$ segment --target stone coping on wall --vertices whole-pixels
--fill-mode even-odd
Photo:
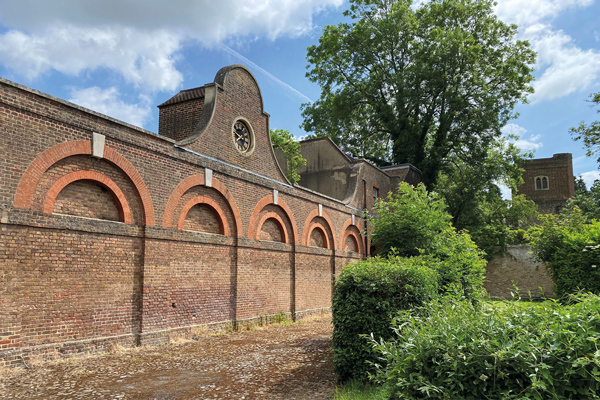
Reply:
[[[4,209],[1,213],[0,225],[12,225],[25,226],[44,229],[66,230],[115,236],[144,237],[148,239],[164,240],[228,246],[237,246],[241,248],[276,251],[329,256],[333,255],[334,250],[311,246],[295,245],[278,242],[256,240],[242,237],[238,238],[209,233],[156,227],[149,227],[130,225],[120,222],[67,215],[41,213],[27,210],[11,209]],[[362,258],[360,253],[335,249],[335,257]]]

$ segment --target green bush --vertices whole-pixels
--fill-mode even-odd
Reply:
[[[576,207],[557,216],[549,215],[541,217],[542,224],[531,229],[529,233],[532,249],[537,258],[545,263],[553,280],[555,293],[559,298],[569,294],[584,291],[600,294],[600,221],[593,220],[588,223],[580,210]]]
[[[336,282],[332,305],[334,330],[332,340],[334,356],[334,368],[341,381],[345,382],[351,379],[366,380],[371,369],[365,360],[375,361],[376,357],[367,340],[359,335],[372,335],[376,338],[390,339],[392,333],[390,323],[399,310],[405,310],[422,305],[436,297],[438,292],[438,280],[437,273],[426,265],[426,261],[420,257],[405,259],[393,256],[387,259],[375,257],[352,264],[345,267]]]
[[[427,306],[420,313],[408,318],[405,311],[396,319],[402,323],[394,328],[395,340],[372,342],[383,361],[375,377],[377,382],[385,386],[385,390],[393,399],[418,399],[422,398],[441,399],[587,399],[600,397],[600,351],[597,346],[600,339],[600,298],[594,295],[579,296],[578,304],[563,306],[555,302],[531,303],[524,307],[522,302],[506,302],[500,307],[486,303],[476,307],[470,302],[457,302],[446,298]]]
[[[376,246],[378,254],[387,256],[393,249],[401,256],[415,256],[422,253],[429,254],[435,253],[436,245],[440,242],[435,240],[438,236],[451,227],[451,216],[446,210],[446,206],[442,198],[434,192],[428,194],[423,184],[414,187],[403,181],[399,186],[397,193],[390,192],[385,201],[378,201],[374,207],[374,213],[369,216],[369,223],[373,228],[371,235],[372,244]]]
[[[471,298],[478,296],[482,291],[485,268],[484,254],[471,239],[468,233],[456,231],[451,224],[451,217],[443,200],[434,192],[428,194],[421,183],[416,188],[403,181],[399,186],[397,193],[389,193],[385,202],[381,201],[376,203],[374,214],[369,215],[372,242],[377,248],[378,253],[384,255],[390,254],[410,257],[418,255],[424,256],[428,260],[428,264],[439,272],[439,287],[444,292],[450,292]]]
[[[481,298],[484,292],[483,285],[486,263],[482,252],[471,239],[468,233],[464,232],[457,233],[451,226],[435,238],[435,251],[431,254],[422,257],[428,261],[428,265],[438,271],[438,283],[441,294],[457,296],[472,300],[477,300]]]

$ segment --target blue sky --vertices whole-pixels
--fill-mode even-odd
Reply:
[[[342,11],[348,7],[347,0],[173,0],[109,0],[99,1],[63,0],[0,0],[0,76],[156,132],[158,124],[158,105],[181,90],[209,83],[221,67],[237,63],[244,64],[252,70],[261,85],[266,110],[271,116],[271,127],[288,129],[298,137],[307,134],[298,127],[302,121],[300,104],[319,99],[320,88],[306,79],[306,47],[317,43],[324,25],[342,22]],[[499,0],[495,11],[503,21],[519,24],[519,38],[529,40],[538,54],[534,86],[536,93],[530,97],[530,103],[517,106],[520,116],[505,127],[505,132],[520,134],[519,147],[535,150],[535,157],[550,157],[555,153],[569,152],[573,154],[575,175],[584,175],[589,184],[600,175],[595,159],[586,157],[580,143],[572,141],[567,129],[583,120],[590,122],[600,117],[585,101],[590,93],[600,91],[600,0]]]

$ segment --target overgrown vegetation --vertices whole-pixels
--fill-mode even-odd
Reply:
[[[366,380],[371,369],[366,361],[376,362],[376,356],[367,341],[359,335],[372,333],[376,338],[390,339],[392,334],[390,323],[399,310],[406,310],[422,305],[436,297],[438,292],[438,277],[436,272],[427,266],[422,257],[404,258],[394,256],[387,258],[372,258],[346,266],[336,282],[332,305],[334,330],[332,338],[334,370],[343,382],[351,379]]]
[[[504,302],[502,308],[485,302],[478,304],[446,298],[426,305],[418,312],[402,311],[395,321],[394,340],[371,342],[381,357],[381,366],[375,377],[377,383],[384,386],[389,398],[402,399],[430,398],[435,399],[568,399],[597,398],[600,393],[600,351],[597,346],[600,336],[600,297],[589,294],[573,298],[575,304],[564,305],[554,302],[530,303],[527,308],[516,302]]]
[[[577,206],[564,209],[560,215],[547,215],[540,217],[541,224],[530,229],[529,234],[532,249],[535,255],[539,260],[544,262],[553,280],[555,293],[559,297],[582,291],[600,294],[600,221],[595,220],[589,221]]]
[[[427,194],[422,184],[415,188],[404,182],[396,194],[389,194],[386,202],[378,202],[374,214],[368,217],[373,228],[372,242],[381,249],[381,256],[365,260],[345,267],[336,282],[333,300],[333,334],[334,368],[342,381],[354,379],[365,381],[371,369],[366,361],[376,361],[375,354],[361,335],[371,334],[376,338],[389,339],[391,335],[390,323],[399,311],[417,308],[441,296],[449,295],[474,301],[481,297],[485,262],[480,251],[465,232],[457,232],[450,224],[451,217],[445,210],[444,202],[435,193]]]
[[[282,151],[287,162],[287,173],[286,175],[289,181],[293,184],[299,183],[300,175],[296,172],[299,167],[306,165],[306,159],[300,154],[301,145],[288,130],[280,129],[272,130],[271,128],[270,133],[271,141],[273,146],[278,146]]]

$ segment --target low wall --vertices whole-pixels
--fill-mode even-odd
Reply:
[[[531,252],[531,247],[527,245],[509,245],[506,252],[502,253],[497,249],[493,259],[487,264],[486,271],[486,280],[484,284],[485,288],[492,298],[512,299],[511,291],[514,293],[515,286],[519,289],[521,298],[528,298],[530,293],[532,298],[549,297],[554,297],[554,293],[552,289],[553,283],[543,263],[537,262],[534,258]]]

